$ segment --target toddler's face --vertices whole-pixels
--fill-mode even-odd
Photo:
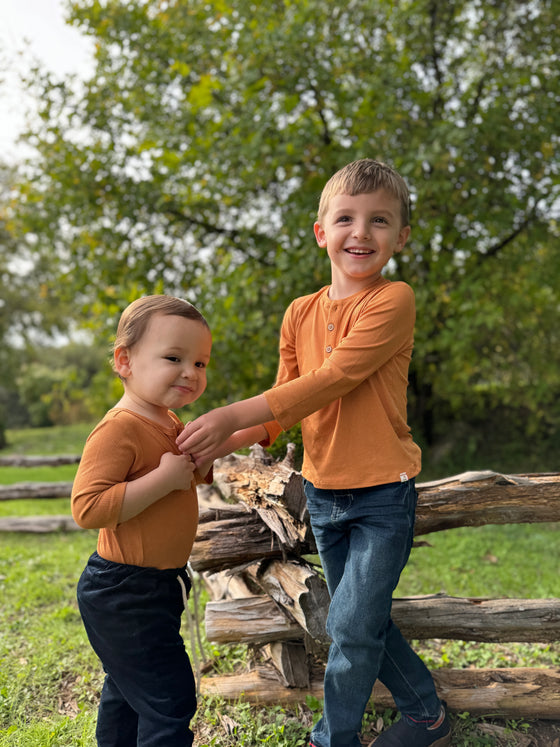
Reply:
[[[177,409],[193,402],[204,392],[207,384],[206,369],[210,359],[212,341],[211,334],[207,327],[200,322],[173,315],[156,314],[150,321],[142,338],[129,352],[129,370],[126,376],[126,394],[151,406],[168,409]]]

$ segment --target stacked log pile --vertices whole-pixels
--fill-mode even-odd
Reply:
[[[246,643],[258,648],[267,662],[239,675],[209,676],[202,679],[202,691],[233,699],[242,697],[257,702],[298,702],[308,693],[320,697],[328,640],[325,627],[329,601],[325,583],[315,558],[316,550],[307,517],[301,475],[294,470],[290,449],[282,462],[275,462],[258,446],[246,457],[235,455],[220,461],[215,468],[215,485],[220,495],[203,511],[190,564],[203,576],[213,598],[205,607],[206,638],[215,643]],[[527,522],[547,522],[560,520],[560,474],[505,476],[491,472],[476,472],[420,485],[415,535],[462,526]],[[422,639],[432,638],[500,642],[552,642],[560,639],[560,599],[460,599],[437,594],[428,596],[393,600],[393,617],[407,638]],[[433,675],[439,690],[452,709],[520,717],[560,719],[560,669],[509,668],[488,670],[436,670]],[[390,695],[378,682],[372,695],[379,707],[394,707]]]

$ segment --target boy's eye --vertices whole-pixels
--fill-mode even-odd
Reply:
[[[374,218],[372,222],[375,223],[379,223],[386,224],[387,222],[387,220],[385,218],[378,216]]]
[[[339,217],[338,217],[336,222],[340,222],[343,223],[348,222],[351,220],[350,216],[344,215]]]
[[[199,368],[206,368],[206,364],[204,362],[200,361],[196,363],[195,366]]]
[[[171,362],[176,363],[180,362],[180,359],[178,357],[174,356],[166,356],[165,359],[170,361]]]

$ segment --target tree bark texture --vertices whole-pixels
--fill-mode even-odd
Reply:
[[[407,639],[448,639],[487,642],[554,642],[560,639],[560,599],[507,599],[483,600],[437,596],[397,599],[393,601],[393,619]],[[264,596],[262,606],[254,603],[254,597],[209,602],[206,607],[206,632],[209,640],[218,643],[233,643],[241,638],[247,643],[259,643],[266,639],[265,631],[269,618],[274,618],[273,640],[303,639],[306,632],[321,643],[329,643],[324,627],[328,605],[315,609],[308,604],[303,612],[301,599],[276,601],[270,596]],[[279,606],[285,614],[283,631],[277,615]],[[300,625],[299,634],[294,634],[293,621],[294,617]],[[324,629],[318,629],[321,622]]]
[[[467,711],[475,715],[490,714],[507,718],[523,717],[555,720],[560,719],[560,669],[518,668],[497,669],[440,669],[432,671],[438,694],[446,700],[451,711]],[[322,699],[322,673],[315,672],[308,689],[286,687],[277,673],[271,667],[259,666],[244,674],[209,677],[203,677],[201,685],[202,694],[218,695],[228,700],[244,699],[254,703],[301,703],[308,694]],[[381,683],[377,682],[372,694],[376,708],[394,708],[394,702],[389,692]]]

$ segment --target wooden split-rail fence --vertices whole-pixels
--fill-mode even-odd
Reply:
[[[202,677],[201,692],[235,700],[242,698],[255,702],[299,702],[308,694],[321,698],[323,669],[328,643],[325,627],[329,601],[325,582],[315,562],[316,549],[308,521],[301,475],[294,469],[290,447],[284,460],[276,463],[258,446],[248,456],[232,455],[216,463],[214,488],[202,489],[200,523],[190,563],[206,584],[212,596],[205,609],[206,637],[219,644],[245,643],[259,649],[264,656],[246,673]],[[414,536],[465,526],[530,522],[557,522],[560,518],[560,473],[507,475],[484,471],[465,473],[439,481],[417,484],[419,496]],[[405,636],[412,639],[454,639],[467,641],[548,643],[557,646],[560,639],[560,599],[516,599],[458,598],[436,594],[427,596],[393,599],[393,617]],[[439,692],[452,710],[512,717],[560,719],[560,668],[509,667],[488,669],[434,669],[433,675]],[[70,516],[0,519],[0,530],[23,531],[77,530]],[[71,483],[28,484],[0,487],[0,500],[34,496],[51,497],[68,496]],[[378,682],[372,694],[377,707],[394,707],[388,691]]]

